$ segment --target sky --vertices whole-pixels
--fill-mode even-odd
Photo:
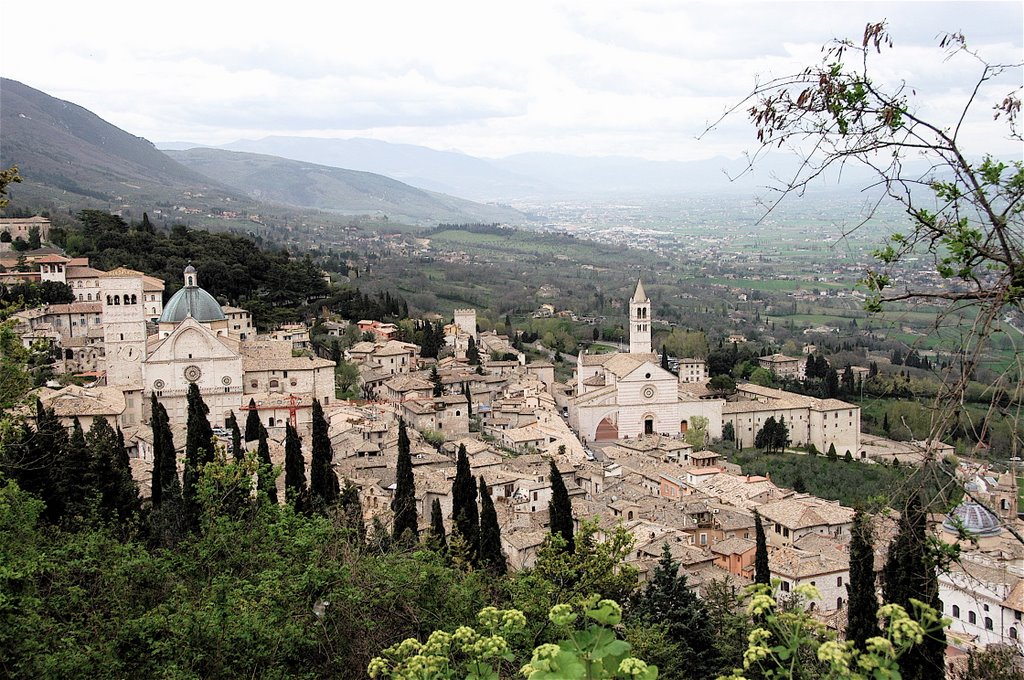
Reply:
[[[0,74],[80,105],[121,128],[157,143],[179,141],[213,145],[274,135],[376,139],[492,157],[541,151],[590,156],[637,156],[657,160],[692,160],[719,156],[736,157],[755,146],[752,127],[741,114],[729,117],[711,133],[701,136],[707,125],[744,98],[758,81],[793,72],[820,60],[822,45],[837,37],[859,39],[867,22],[887,20],[896,45],[875,70],[882,81],[905,82],[917,93],[916,108],[942,124],[952,124],[981,71],[978,62],[964,57],[947,61],[936,45],[943,31],[963,31],[970,45],[991,62],[1018,63],[1024,58],[1024,2],[674,2],[614,0],[483,2],[416,1],[254,2],[176,0],[170,3],[52,1],[7,3],[0,8]],[[1022,80],[1019,69],[1008,80],[983,88],[967,150],[1021,156],[1021,143],[1006,140],[1005,125],[992,123],[990,103],[999,100]]]

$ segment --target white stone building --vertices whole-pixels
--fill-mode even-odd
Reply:
[[[577,360],[575,397],[569,405],[569,422],[582,439],[589,441],[611,440],[648,434],[679,436],[687,431],[695,416],[701,416],[708,419],[708,434],[712,439],[721,437],[723,399],[697,399],[680,390],[680,379],[660,367],[659,359],[651,350],[651,304],[640,281],[629,304],[630,332],[630,352],[595,355],[581,353]]]

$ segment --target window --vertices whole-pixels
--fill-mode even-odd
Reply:
[[[254,380],[252,381],[251,382],[251,388],[255,389],[258,388],[258,381]]]
[[[275,389],[279,388],[279,381],[275,379],[271,379],[269,385],[270,389]]]
[[[790,584],[786,581],[783,580],[780,587],[783,592],[790,592]]]
[[[288,371],[283,371],[283,377],[286,378],[288,377]]]
[[[978,623],[977,622],[977,617],[975,612],[972,611],[968,613],[968,619],[969,623],[974,624]]]
[[[990,631],[993,630],[993,622],[992,618],[988,617],[985,617],[984,623],[985,627],[985,629]]]
[[[843,599],[844,598],[841,597],[837,598],[837,603],[836,605],[837,609],[841,609],[843,605]]]
[[[837,581],[836,585],[838,586],[836,587],[841,587],[843,584],[843,578],[842,576],[838,576],[836,580]]]
[[[700,545],[704,546],[707,545],[707,534],[705,533],[701,533],[700,536]]]
[[[960,618],[960,609],[958,605],[953,605],[952,608],[952,616],[955,618]]]
[[[268,420],[268,425],[269,427],[273,427],[275,425],[275,421],[273,417],[269,417]]]
[[[1016,628],[1010,628],[1008,632],[1009,634],[1009,638],[1014,640],[1018,639],[1018,634]]]

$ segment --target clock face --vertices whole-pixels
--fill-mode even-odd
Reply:
[[[202,374],[198,366],[191,365],[186,367],[184,371],[184,376],[187,381],[191,383],[197,382],[200,378]]]
[[[642,393],[643,397],[649,400],[654,398],[656,391],[653,386],[648,385],[643,388]]]
[[[126,346],[128,347],[123,347],[118,350],[118,357],[124,361],[139,361],[141,358],[141,353],[135,346]]]

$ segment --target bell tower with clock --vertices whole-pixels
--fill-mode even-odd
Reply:
[[[101,274],[101,299],[107,386],[120,388],[125,394],[126,409],[122,419],[126,425],[141,421],[142,403],[143,362],[145,358],[147,331],[145,317],[143,273],[122,267]]]

